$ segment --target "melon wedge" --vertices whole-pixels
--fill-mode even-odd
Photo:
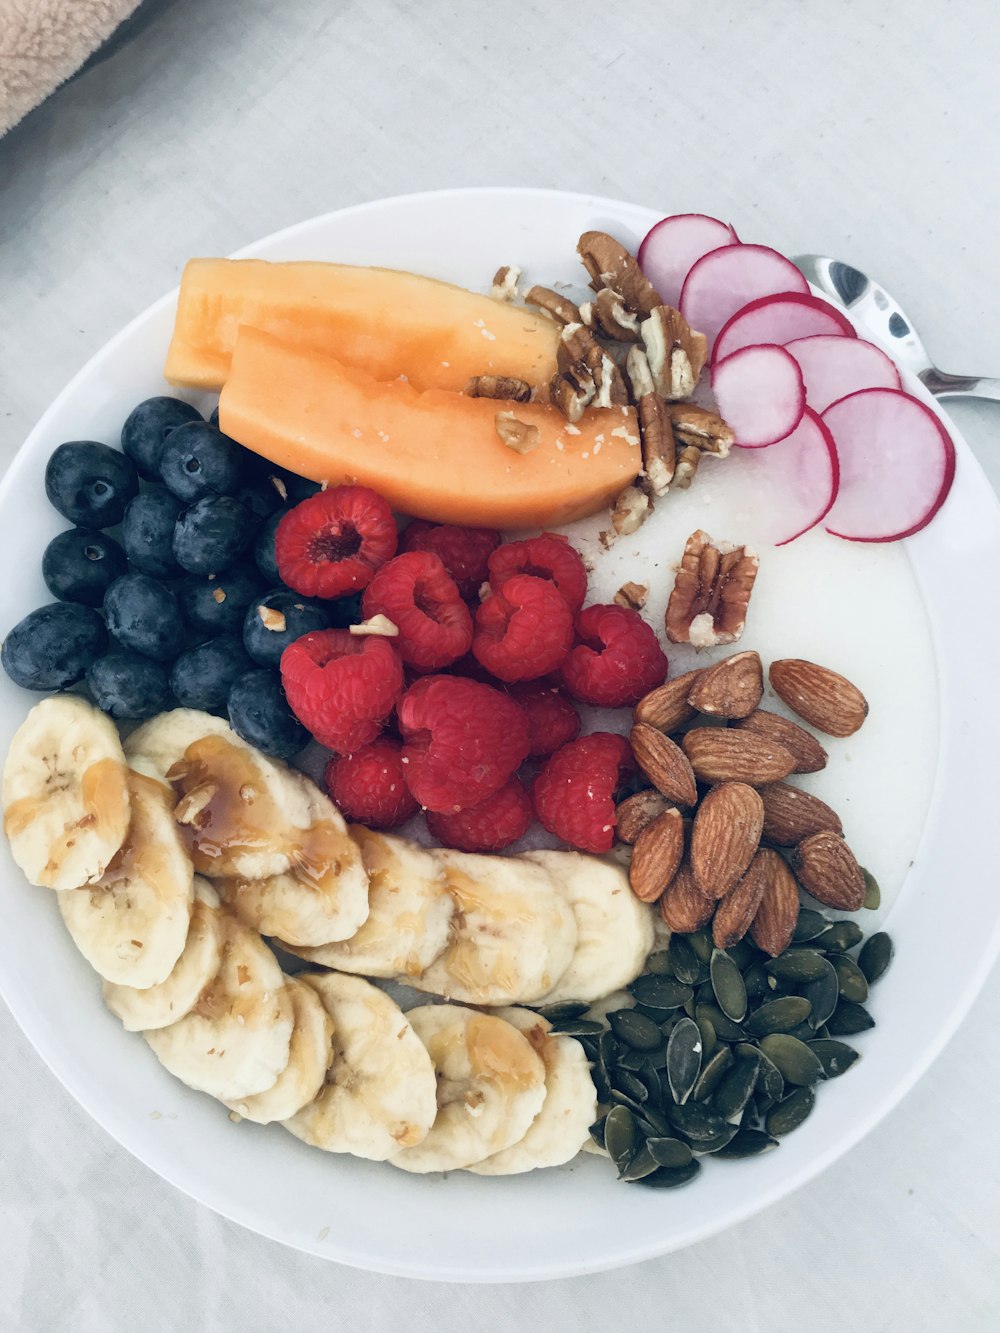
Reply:
[[[421,391],[400,378],[386,382],[313,350],[294,346],[247,326],[239,331],[230,372],[220,398],[220,426],[227,434],[258,454],[311,480],[336,484],[351,480],[373,487],[398,511],[431,521],[506,529],[556,526],[596,512],[610,503],[641,469],[639,434],[634,408],[589,409],[574,429],[552,405],[488,400],[439,389]],[[500,441],[495,424],[497,411],[512,411],[519,420],[539,428],[539,444],[533,451],[522,455]]]
[[[218,390],[226,380],[239,328],[248,324],[290,343],[326,353],[383,381],[405,375],[418,389],[439,388],[460,391],[471,377],[482,374],[509,375],[540,386],[555,373],[559,331],[555,323],[542,315],[441,281],[401,271],[318,262],[274,263],[262,260],[193,259],[186,266],[181,283],[175,325],[165,367],[166,380],[179,386]]]

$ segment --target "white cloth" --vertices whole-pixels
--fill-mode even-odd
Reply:
[[[64,89],[0,143],[0,449],[6,462],[52,397],[104,340],[173,283],[189,254],[224,253],[291,221],[359,200],[428,187],[499,182],[576,188],[732,218],[745,238],[846,257],[879,276],[902,301],[948,370],[1000,373],[996,232],[1000,188],[989,152],[1000,109],[994,57],[1000,41],[1000,8],[975,0],[889,0],[806,6],[791,0],[704,4],[655,1],[454,5],[444,1],[176,0],[132,43]],[[1000,1042],[1000,977],[995,972],[973,1013],[932,1071],[868,1139],[811,1185],[748,1223],[686,1251],[627,1271],[524,1288],[426,1285],[342,1269],[257,1238],[180,1196],[116,1146],[61,1090],[0,1007],[0,1041],[5,1067],[0,1104],[0,1328],[25,1333],[265,1333],[298,1327],[445,1333],[501,1329],[667,1328],[685,1333],[829,1333],[853,1326],[867,1333],[980,1333],[1000,1327]],[[999,409],[987,404],[956,407],[955,418],[1000,483]],[[942,947],[947,948],[947,885],[941,884]]]

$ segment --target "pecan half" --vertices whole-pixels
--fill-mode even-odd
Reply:
[[[639,327],[656,390],[667,400],[687,399],[694,391],[707,357],[707,341],[704,335],[693,331],[677,310],[662,304],[654,308]]]
[[[593,377],[584,362],[579,362],[556,374],[549,383],[550,400],[559,410],[569,423],[574,424],[580,420],[584,411],[594,400],[597,390]]]
[[[621,294],[609,287],[605,287],[598,291],[591,308],[591,318],[596,327],[608,338],[623,342],[638,343],[640,339],[638,316],[625,305]]]
[[[646,482],[654,495],[659,496],[666,493],[675,476],[676,458],[676,446],[666,404],[657,393],[646,393],[639,399],[638,408],[643,466]]]
[[[701,450],[724,458],[728,455],[735,438],[734,432],[718,414],[689,403],[670,403],[667,408],[675,437],[681,444],[695,446]]]
[[[619,536],[627,536],[635,533],[652,512],[652,504],[648,495],[635,486],[629,486],[622,491],[618,497],[612,513],[612,525],[615,533]]]
[[[689,488],[700,463],[701,451],[696,446],[686,445],[680,451],[675,465],[673,483],[675,489],[683,490]]]
[[[522,402],[529,401],[531,394],[531,386],[523,380],[506,376],[480,375],[469,379],[463,391],[466,396]]]
[[[499,268],[493,277],[491,295],[496,299],[513,303],[517,298],[518,292],[518,284],[521,274],[521,269],[516,266],[506,265]]]
[[[557,322],[564,325],[581,323],[581,313],[575,303],[553,290],[536,284],[530,288],[525,297],[525,303],[539,308]]]
[[[667,638],[674,643],[689,642],[698,648],[735,642],[742,634],[759,562],[755,553],[743,546],[715,545],[707,533],[699,529],[688,538],[666,609],[665,624]]]
[[[661,303],[659,295],[642,272],[636,260],[622,244],[607,233],[599,231],[589,231],[582,234],[577,245],[578,253],[591,279],[591,286],[596,292],[608,287],[619,294],[627,308],[642,315],[647,315]]]

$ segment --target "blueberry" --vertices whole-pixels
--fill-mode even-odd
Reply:
[[[96,610],[75,603],[57,602],[36,609],[23,618],[6,636],[0,652],[0,662],[12,680],[24,688],[36,690],[55,690],[64,688],[82,679],[90,663],[107,649],[108,637],[104,622]]]
[[[243,637],[246,650],[254,661],[265,667],[278,667],[284,648],[306,633],[329,627],[327,604],[305,598],[285,588],[275,589],[251,602],[244,621]],[[272,623],[275,628],[268,628],[266,621]]]
[[[143,573],[130,573],[116,580],[107,591],[104,604],[108,630],[122,646],[157,661],[170,661],[178,655],[183,645],[184,631],[177,601],[173,593],[160,582]]]
[[[246,507],[253,517],[255,531],[259,531],[260,525],[277,511],[284,511],[284,501],[268,477],[251,478],[235,492],[235,497]]]
[[[315,482],[283,469],[275,469],[272,464],[271,472],[285,487],[288,501],[292,504],[296,504],[318,493],[322,488],[321,483]]]
[[[171,704],[171,693],[167,669],[161,663],[127,650],[118,650],[107,653],[92,663],[86,674],[87,683],[98,708],[116,719],[142,719],[150,717],[166,709]]]
[[[171,492],[188,505],[206,495],[232,495],[239,487],[243,479],[243,448],[209,423],[199,421],[183,425],[172,431],[164,443],[160,459],[160,476]]]
[[[226,569],[240,557],[253,540],[254,528],[248,511],[236,500],[229,496],[210,495],[200,499],[182,513],[175,527],[173,541],[174,554],[179,564],[187,571],[198,574],[209,574]]]
[[[249,603],[262,592],[261,580],[256,568],[248,562],[240,562],[223,573],[207,577],[190,575],[177,586],[176,594],[182,615],[191,628],[204,636],[228,633],[242,634],[243,622]]]
[[[218,405],[216,405],[208,419],[211,425],[218,427],[219,421],[220,410]]]
[[[49,459],[45,473],[45,489],[50,502],[65,517],[78,526],[98,529],[112,527],[120,522],[129,501],[138,492],[138,480],[134,466],[121,452],[97,441],[74,441],[59,445]]]
[[[253,670],[237,678],[231,688],[228,699],[228,716],[234,731],[243,739],[265,753],[280,758],[290,758],[305,746],[310,738],[309,734],[292,713],[276,673],[265,670]]]
[[[131,566],[140,572],[159,578],[173,578],[181,572],[173,553],[173,537],[175,525],[182,511],[182,504],[164,486],[155,486],[144,490],[128,503],[122,523],[122,541]]]
[[[59,600],[79,603],[96,608],[101,606],[107,589],[113,581],[127,571],[126,555],[119,544],[106,534],[83,528],[74,528],[61,533],[48,544],[42,558],[42,574],[49,591]]]
[[[259,529],[254,546],[254,555],[257,566],[267,583],[274,585],[282,582],[275,555],[275,537],[278,525],[288,510],[283,508],[275,512]]]
[[[253,670],[253,664],[246,653],[241,639],[235,636],[223,636],[198,645],[185,652],[176,660],[170,675],[170,684],[178,703],[182,706],[210,712],[225,710],[231,686],[237,678]]]
[[[122,429],[121,446],[125,454],[132,459],[140,475],[148,480],[159,480],[159,462],[166,437],[172,430],[190,422],[203,420],[199,411],[190,404],[173,397],[158,396],[142,401],[129,415]]]
[[[334,628],[348,627],[353,624],[359,624],[364,618],[361,608],[361,593],[356,593],[333,599],[324,603],[327,609],[329,627]]]

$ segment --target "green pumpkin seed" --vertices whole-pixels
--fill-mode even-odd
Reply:
[[[755,1007],[766,998],[770,998],[771,994],[768,975],[762,962],[758,961],[750,965],[743,974],[743,978],[749,1007]]]
[[[633,1050],[644,1052],[656,1049],[662,1043],[662,1034],[657,1023],[647,1016],[632,1009],[623,1009],[609,1012],[607,1019],[611,1030],[620,1041]]]
[[[783,1076],[773,1062],[764,1051],[758,1049],[759,1061],[757,1083],[757,1091],[763,1094],[773,1103],[780,1101],[785,1094],[785,1086]]]
[[[748,1031],[756,1037],[764,1037],[770,1034],[787,1032],[809,1018],[811,1011],[811,1005],[808,999],[797,996],[785,996],[765,1003],[752,1014],[746,1024]]]
[[[629,1161],[619,1173],[619,1179],[631,1183],[642,1179],[659,1169],[659,1165],[648,1150],[647,1144],[643,1144],[633,1155]]]
[[[715,1031],[717,1038],[727,1042],[735,1042],[745,1040],[747,1033],[745,1027],[732,1021],[714,1004],[698,1004],[696,1011],[696,1021],[699,1016],[704,1015],[710,1020]]]
[[[747,992],[740,969],[727,952],[716,948],[713,953],[710,965],[710,979],[715,999],[723,1013],[733,1022],[740,1023],[744,1019],[747,1009]]]
[[[698,1024],[685,1017],[675,1025],[668,1043],[666,1057],[666,1070],[669,1088],[673,1101],[682,1106],[688,1099],[701,1071],[703,1044]]]
[[[693,1152],[700,1155],[712,1153],[729,1143],[738,1131],[738,1126],[729,1123],[711,1112],[703,1105],[690,1103],[686,1106],[667,1108],[667,1114],[675,1130],[690,1142]]]
[[[786,982],[803,983],[813,981],[824,975],[824,956],[818,950],[803,948],[788,950],[783,954],[765,964],[767,972],[774,977]]]
[[[623,1092],[617,1086],[612,1086],[609,1100],[613,1107],[622,1107],[628,1109],[637,1119],[643,1115],[646,1106],[634,1098]]]
[[[646,1140],[646,1147],[659,1166],[674,1169],[688,1165],[692,1159],[692,1153],[689,1145],[674,1137],[651,1137]]]
[[[742,973],[752,962],[757,960],[761,955],[747,936],[735,943],[725,951]]]
[[[829,1030],[824,1023],[815,1029],[812,1040],[821,1039],[828,1039],[830,1036]]]
[[[877,880],[866,868],[861,867],[865,885],[865,896],[862,906],[867,909],[874,910],[881,905],[881,891]]]
[[[733,1065],[723,1078],[711,1101],[712,1109],[726,1121],[742,1114],[754,1090],[759,1070],[760,1057],[756,1049],[744,1046],[741,1050],[753,1053],[738,1055]]]
[[[669,965],[674,977],[683,984],[694,985],[701,975],[702,965],[687,937],[675,933],[670,939],[669,950]]]
[[[662,1114],[646,1105],[642,1108],[642,1112],[637,1121],[641,1133],[649,1137],[663,1137],[672,1135],[672,1130],[670,1124]]]
[[[860,1056],[855,1049],[843,1042],[828,1037],[828,1039],[814,1039],[807,1044],[821,1061],[827,1078],[837,1077],[847,1071]]]
[[[599,1037],[605,1029],[603,1024],[598,1022],[581,1018],[573,1018],[552,1023],[552,1033],[576,1037],[591,1036]]]
[[[715,1053],[718,1043],[714,1027],[710,1019],[706,1014],[702,1013],[694,1019],[701,1035],[702,1043],[701,1059],[703,1064]]]
[[[868,1011],[860,1004],[841,999],[826,1025],[831,1036],[847,1036],[854,1035],[875,1027],[875,1022]]]
[[[756,1091],[752,1101],[752,1106],[757,1118],[761,1119],[766,1116],[772,1107],[776,1104],[774,1099],[762,1092]]]
[[[777,1068],[786,1082],[790,1084],[808,1086],[826,1077],[823,1066],[817,1054],[802,1041],[787,1034],[776,1033],[764,1037],[760,1044],[761,1049]]]
[[[781,1102],[770,1110],[765,1118],[765,1129],[767,1134],[776,1138],[790,1133],[801,1125],[812,1111],[815,1103],[815,1093],[811,1087],[798,1087]]]
[[[703,929],[686,936],[691,947],[702,964],[708,966],[710,962],[712,953],[714,947],[710,930]]]
[[[637,1073],[643,1066],[646,1056],[643,1051],[635,1050],[626,1050],[618,1059],[616,1063],[616,1068],[626,1070],[633,1073]]]
[[[720,1158],[740,1159],[759,1155],[778,1146],[777,1140],[769,1134],[757,1129],[750,1128],[740,1130],[728,1144],[719,1149],[715,1155]]]
[[[728,1046],[720,1046],[710,1059],[703,1063],[702,1069],[691,1095],[691,1099],[698,1102],[702,1102],[712,1095],[723,1077],[733,1063],[734,1056]]]
[[[595,1145],[605,1151],[605,1125],[607,1117],[602,1117],[589,1127],[589,1134]]]
[[[610,1074],[612,1089],[624,1093],[633,1100],[642,1104],[648,1100],[648,1090],[645,1084],[637,1074],[622,1068],[620,1063]]]
[[[692,986],[680,982],[671,976],[653,976],[643,975],[633,982],[630,988],[638,1003],[649,1008],[667,1011],[679,1008],[694,996]]]
[[[651,1175],[645,1177],[637,1183],[642,1186],[656,1188],[675,1188],[683,1186],[691,1182],[697,1175],[700,1169],[699,1161],[692,1160],[685,1166],[673,1169],[667,1168],[661,1168]]]
[[[647,958],[644,972],[655,975],[670,975],[672,971],[671,962],[669,951],[665,949],[652,954]]]
[[[646,1088],[648,1095],[645,1105],[658,1109],[662,1107],[663,1100],[659,1075],[655,1070],[643,1069],[636,1075]]]
[[[830,925],[830,919],[822,913],[810,908],[800,908],[793,936],[792,943],[801,943],[815,939],[823,933]]]
[[[893,946],[890,936],[884,932],[877,932],[868,939],[861,948],[858,958],[858,965],[870,985],[875,983],[887,970],[893,954]]]
[[[629,1109],[624,1106],[615,1106],[604,1119],[604,1146],[618,1169],[619,1178],[635,1152],[638,1141],[638,1133],[635,1118]]]
[[[845,953],[860,943],[863,937],[863,933],[858,925],[853,921],[844,919],[834,922],[814,941],[814,946],[830,952]]]
[[[576,1002],[566,1001],[542,1007],[537,1012],[551,1023],[575,1019],[580,1017],[588,1011],[589,1005],[584,1002]]]
[[[829,959],[835,970],[838,978],[839,994],[841,998],[856,1003],[862,1004],[868,999],[868,983],[858,964],[851,958],[843,954],[830,954]]]
[[[822,974],[817,979],[807,983],[802,988],[802,996],[810,1001],[812,1009],[809,1019],[810,1024],[815,1028],[825,1023],[836,1007],[839,1000],[839,979],[833,964],[825,957],[822,961],[824,965]]]

